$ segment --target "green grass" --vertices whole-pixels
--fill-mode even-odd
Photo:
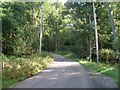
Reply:
[[[3,83],[2,88],[6,88],[13,84],[14,84],[18,81],[15,79],[8,79],[6,80],[5,80],[1,83]]]
[[[97,65],[96,62],[91,62],[85,59],[80,59],[78,56],[71,52],[66,51],[62,52],[64,51],[59,51],[58,54],[65,56],[67,58],[69,58],[80,63],[81,64],[85,66],[85,68],[90,69],[105,75],[109,77],[110,77],[115,80],[118,85],[120,85],[120,81],[118,84],[118,74],[119,76],[118,71],[118,64],[112,65],[104,63],[99,63],[101,64]]]
[[[64,56],[64,57],[72,59],[77,59],[75,60],[79,59],[78,55],[74,54],[73,52],[67,51],[59,51],[55,52],[57,53]]]
[[[116,65],[112,65],[101,63],[98,65],[94,62],[86,61],[79,60],[79,63],[83,65],[87,68],[95,70],[95,71],[108,76],[114,79],[114,81],[115,79],[117,83],[118,79],[118,66]]]

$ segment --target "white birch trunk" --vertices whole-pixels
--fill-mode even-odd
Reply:
[[[40,44],[39,49],[40,51],[39,52],[41,53],[42,41],[42,6],[40,6]]]
[[[105,2],[105,4],[108,10],[108,13],[109,19],[112,29],[114,40],[114,46],[117,54],[119,57],[118,53],[119,54],[118,46],[117,42],[118,42],[117,32],[116,34],[114,22],[111,12],[112,11],[110,7],[109,6],[109,2]],[[119,58],[119,64],[120,62],[120,57]]]
[[[96,51],[97,61],[97,65],[99,65],[99,59],[98,46],[98,37],[97,26],[96,15],[95,10],[95,6],[93,1],[93,7],[94,19],[95,31],[96,44]]]

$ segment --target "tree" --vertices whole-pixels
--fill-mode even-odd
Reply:
[[[93,1],[93,7],[94,19],[95,31],[96,44],[96,49],[97,61],[98,66],[99,64],[99,60],[98,47],[98,38],[97,25],[96,16],[94,3]]]
[[[40,6],[40,44],[39,49],[41,54],[42,41],[42,3]]]
[[[120,64],[120,59],[119,55],[118,44],[117,45],[118,41],[118,37],[116,32],[115,29],[114,21],[112,16],[111,13],[112,10],[111,9],[109,6],[109,3],[107,2],[105,3],[107,10],[108,8],[108,14],[110,22],[112,29],[114,40],[114,46],[117,54],[119,58],[119,62]]]

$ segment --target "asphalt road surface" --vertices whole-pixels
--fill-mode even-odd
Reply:
[[[15,86],[13,87],[16,88],[117,88],[117,86],[114,81],[110,78],[100,74],[86,69],[81,65],[77,62],[75,62],[65,58],[64,57],[59,55],[53,54],[55,60],[54,63],[49,66],[48,69],[45,70],[41,72],[35,76],[29,78],[19,83]]]

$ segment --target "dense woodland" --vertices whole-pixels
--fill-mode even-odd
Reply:
[[[20,58],[21,58],[35,54],[40,52],[39,51],[40,35],[39,36],[40,30],[40,8],[41,4],[43,6],[42,11],[42,17],[43,15],[42,22],[42,52],[46,51],[49,52],[53,52],[66,51],[71,52],[75,54],[80,58],[82,58],[93,61],[96,61],[96,44],[94,23],[93,3],[83,2],[77,3],[79,2],[67,2],[63,4],[64,3],[56,2],[22,2],[24,3],[16,2],[5,2],[3,3],[2,4],[2,11],[0,14],[2,17],[2,54],[4,58],[4,59],[9,58],[9,60],[16,61],[15,57]],[[116,3],[114,2],[110,3],[106,3],[102,2],[101,3],[97,2],[98,3],[94,3],[95,5],[96,11],[95,9],[97,25],[98,37],[99,58],[100,62],[102,62],[107,63],[105,62],[114,63],[118,63],[120,55],[119,50],[120,52],[120,3]],[[14,78],[13,75],[12,73],[10,78]],[[21,66],[24,63],[22,62]],[[5,79],[7,76],[6,74]],[[30,64],[29,67],[31,66]],[[18,77],[20,76],[15,76]]]
[[[55,2],[53,3],[44,2],[40,3],[41,2],[35,3],[26,2],[22,3],[11,2],[7,3],[3,3],[2,6],[2,37],[3,35],[2,42],[3,42],[2,47],[3,47],[2,52],[7,55],[14,55],[21,56],[26,54],[30,54],[34,53],[39,52],[39,42],[40,20],[40,10],[39,8],[42,3],[43,9],[42,8],[43,13],[42,26],[43,30],[42,45],[42,50],[51,52],[52,51],[59,51],[64,50],[71,51],[75,53],[81,57],[79,58],[95,59],[96,57],[95,35],[94,24],[93,11],[93,7],[92,3],[78,3],[68,2],[64,4]],[[120,35],[120,3],[109,3],[109,7],[111,10],[112,17],[114,21],[116,35],[117,41],[117,43],[114,42],[114,37],[110,20],[109,19],[109,11],[107,5],[104,3],[95,3],[97,24],[98,34],[99,52],[101,61],[118,61],[118,56],[116,53],[116,46],[119,51],[120,49],[120,41],[119,43]],[[91,51],[91,56],[90,54]]]

